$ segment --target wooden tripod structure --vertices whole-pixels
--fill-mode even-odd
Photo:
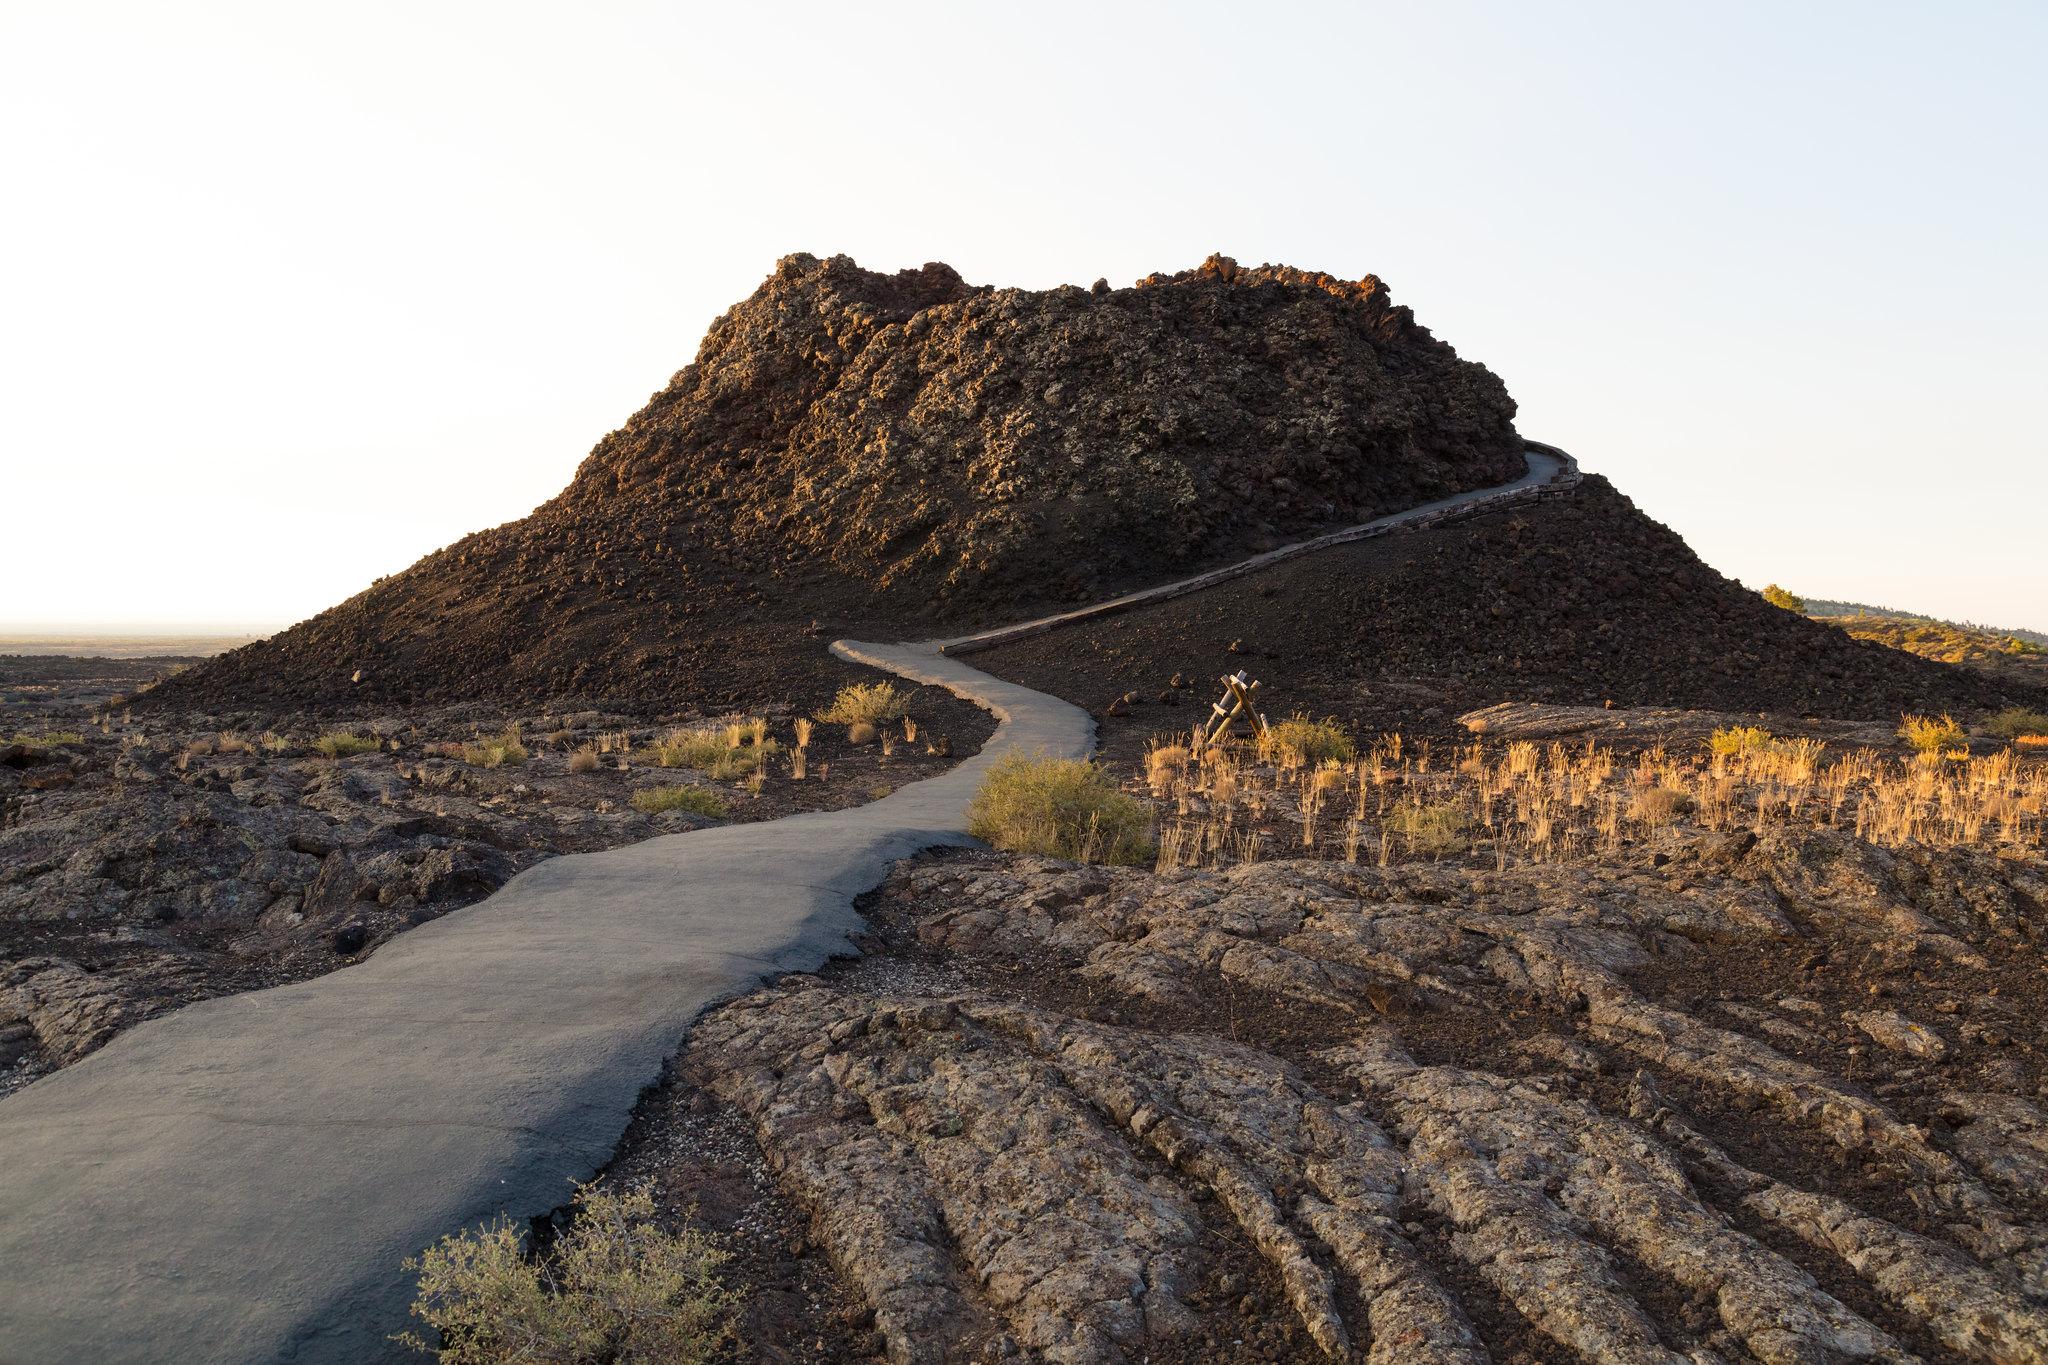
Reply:
[[[1263,737],[1267,729],[1265,718],[1253,705],[1253,698],[1261,684],[1257,680],[1248,679],[1241,670],[1222,679],[1225,690],[1224,698],[1212,705],[1212,717],[1195,731],[1195,748],[1205,748],[1223,739],[1240,716],[1247,720],[1255,737]]]

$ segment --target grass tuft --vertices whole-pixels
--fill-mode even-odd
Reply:
[[[527,761],[529,754],[521,739],[519,728],[514,724],[498,735],[478,739],[461,745],[461,758],[473,766],[488,768],[520,765]]]
[[[1696,802],[1690,794],[1679,788],[1667,785],[1653,785],[1638,790],[1630,803],[1629,817],[1645,825],[1658,826],[1669,824],[1694,810]]]
[[[382,742],[372,736],[364,736],[345,731],[328,731],[317,737],[312,746],[316,752],[330,759],[338,759],[379,750]]]
[[[1456,803],[1446,802],[1409,802],[1396,807],[1389,813],[1386,823],[1388,829],[1399,835],[1410,851],[1429,857],[1438,857],[1463,851],[1470,845],[1466,835],[1468,821],[1465,812]]]
[[[727,801],[718,793],[706,788],[689,785],[669,785],[642,789],[632,793],[631,802],[637,810],[652,814],[677,811],[714,818],[723,818],[728,812]]]
[[[718,780],[736,780],[757,771],[781,746],[767,737],[765,720],[717,727],[674,728],[661,734],[650,747],[647,755],[659,766],[692,768]]]

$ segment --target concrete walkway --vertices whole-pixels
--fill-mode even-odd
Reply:
[[[0,1101],[0,1363],[362,1361],[389,1357],[412,1293],[399,1262],[443,1234],[496,1216],[544,1214],[609,1160],[642,1089],[655,1082],[698,1012],[776,973],[812,969],[849,948],[854,898],[882,882],[889,864],[933,845],[966,843],[963,812],[985,769],[1006,752],[1083,756],[1092,749],[1093,721],[1074,705],[980,673],[942,652],[1005,634],[910,645],[834,644],[835,654],[952,691],[995,712],[1001,723],[980,755],[865,807],[666,836],[605,853],[559,857],[522,873],[485,901],[403,934],[359,964],[304,983],[197,1004],[131,1029],[95,1054]],[[1404,525],[1432,509],[1381,520]]]

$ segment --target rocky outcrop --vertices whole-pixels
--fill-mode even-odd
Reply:
[[[1277,267],[1241,268],[1224,258],[1127,289],[1002,290],[971,286],[943,264],[883,276],[845,259],[795,255],[708,331],[696,361],[590,453],[567,490],[525,519],[466,538],[286,634],[205,664],[159,689],[160,698],[436,699],[542,693],[650,697],[746,677],[749,653],[818,617],[862,626],[1007,613],[1084,601],[1200,563],[1239,557],[1300,529],[1348,522],[1521,474],[1513,404],[1500,380],[1428,334],[1373,276],[1353,283]]]

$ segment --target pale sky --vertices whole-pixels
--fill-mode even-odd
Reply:
[[[0,625],[279,626],[306,617],[469,531],[520,516],[561,488],[584,453],[690,360],[707,325],[793,251],[844,252],[876,270],[945,260],[974,282],[1042,287],[1188,268],[1211,252],[1385,280],[1426,325],[1507,380],[1526,435],[1568,447],[1722,570],[1750,583],[2048,629],[2048,255],[2048,5],[2022,4],[867,4],[56,3],[0,0]]]

